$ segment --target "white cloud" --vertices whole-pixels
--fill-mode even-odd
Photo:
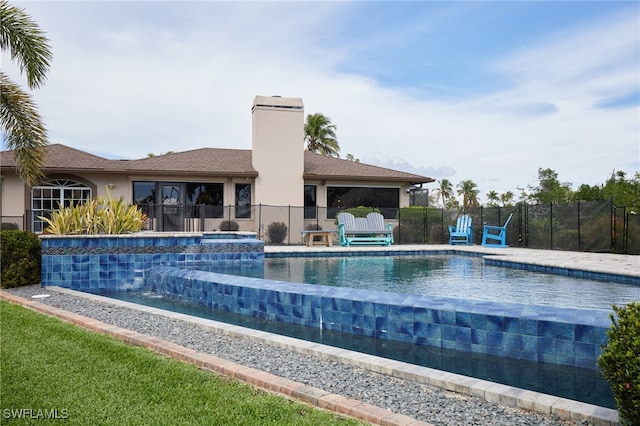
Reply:
[[[489,189],[501,192],[536,183],[538,167],[555,169],[562,181],[593,184],[603,182],[613,168],[631,173],[640,168],[638,106],[604,110],[597,107],[602,101],[639,90],[638,63],[638,16],[611,16],[590,27],[575,27],[553,34],[485,66],[507,78],[511,86],[492,92],[453,100],[428,98],[416,91],[384,87],[355,62],[351,68],[362,72],[339,72],[354,52],[367,52],[363,47],[379,46],[366,39],[350,39],[341,43],[332,25],[339,25],[354,5],[338,2],[308,3],[238,2],[152,3],[65,2],[24,4],[50,36],[55,56],[47,85],[33,94],[48,124],[51,140],[92,152],[127,158],[143,157],[147,154],[192,149],[208,146],[248,149],[251,144],[251,105],[254,95],[278,95],[304,98],[306,113],[323,112],[336,124],[343,156],[349,153],[369,163],[456,182],[469,178],[478,184],[483,199]],[[386,64],[386,74],[407,64]],[[393,43],[399,43],[403,34],[395,34]]]

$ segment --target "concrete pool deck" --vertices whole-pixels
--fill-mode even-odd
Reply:
[[[554,414],[561,418],[578,422],[585,421],[597,425],[618,425],[618,414],[615,410],[446,372],[287,337],[138,305],[65,289],[49,287],[53,291],[66,292],[99,301],[128,307],[196,324],[223,333],[308,354],[385,374],[487,399],[506,406],[517,407],[538,412]],[[162,340],[110,325],[33,300],[21,298],[0,290],[0,298],[24,305],[37,311],[52,315],[86,328],[112,336],[129,343],[147,347],[153,350],[247,382],[264,389],[304,401],[316,406],[377,424],[394,425],[421,425],[426,423],[377,407],[250,368]],[[640,257],[608,254],[567,252],[510,248],[497,249],[478,246],[422,245],[385,247],[343,247],[265,246],[265,253],[325,253],[338,254],[342,252],[405,252],[450,251],[486,254],[505,261],[610,274],[640,277]]]

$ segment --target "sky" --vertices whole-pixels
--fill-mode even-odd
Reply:
[[[47,125],[50,143],[60,143],[104,157],[134,159],[162,153],[207,147],[251,149],[251,107],[255,95],[303,98],[305,114],[322,113],[336,125],[341,158],[349,154],[366,163],[450,181],[454,186],[466,179],[476,183],[483,203],[489,190],[515,193],[537,185],[539,168],[557,171],[559,180],[577,187],[604,183],[613,171],[624,170],[629,178],[640,169],[640,3],[633,1],[455,1],[441,2],[325,1],[321,2],[219,1],[99,1],[10,1],[30,14],[47,34],[54,56],[45,86],[31,92]],[[20,85],[26,83],[16,64],[3,52],[1,66]],[[435,191],[437,182],[425,186]]]

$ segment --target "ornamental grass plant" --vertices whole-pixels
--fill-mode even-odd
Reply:
[[[114,200],[107,189],[108,198],[99,198],[92,200],[87,200],[83,203],[63,208],[53,212],[50,218],[38,217],[48,225],[44,230],[45,233],[59,235],[117,234],[131,233],[141,231],[145,226],[147,217],[138,207],[125,202],[123,197]]]

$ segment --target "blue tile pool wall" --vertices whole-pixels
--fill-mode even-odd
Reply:
[[[43,286],[57,286],[91,292],[108,290],[112,291],[132,289],[142,286],[144,273],[151,268],[163,265],[187,267],[193,264],[216,261],[223,262],[264,262],[264,243],[254,238],[244,237],[223,238],[209,234],[166,235],[145,233],[113,236],[41,236],[42,259],[41,282]]]
[[[423,296],[265,280],[171,267],[160,267],[149,270],[146,289],[168,297],[213,308],[277,321],[423,345],[522,359],[544,363],[575,366],[593,369],[597,368],[596,360],[606,339],[606,332],[610,325],[609,312],[600,310],[574,309]]]

